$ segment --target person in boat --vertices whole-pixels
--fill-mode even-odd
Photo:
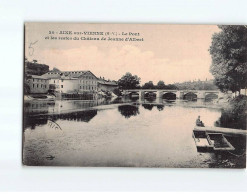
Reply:
[[[204,127],[204,123],[200,120],[200,116],[199,115],[196,121],[196,125],[199,126]]]

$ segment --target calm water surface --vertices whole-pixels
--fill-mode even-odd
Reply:
[[[154,101],[121,99],[109,100],[102,99],[95,101],[80,101],[76,100],[68,101],[30,101],[25,103],[24,108],[24,135],[23,158],[24,164],[28,165],[85,166],[123,166],[146,167],[242,167],[245,162],[241,161],[240,166],[237,157],[226,157],[209,153],[198,153],[192,136],[192,131],[195,125],[195,120],[199,114],[206,126],[215,126],[215,122],[220,118],[221,114],[220,108],[216,108],[211,102],[198,101],[194,102],[189,102],[178,100],[171,102],[167,102],[161,99],[155,99]]]

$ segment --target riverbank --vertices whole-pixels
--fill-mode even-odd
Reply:
[[[220,118],[215,125],[227,128],[234,128],[246,130],[247,129],[246,125],[247,113],[247,96],[241,95],[239,95],[230,101],[228,105],[222,110],[222,114]]]

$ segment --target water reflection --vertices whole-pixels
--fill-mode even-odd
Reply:
[[[131,116],[135,116],[139,114],[140,114],[139,109],[139,107],[138,106],[130,105],[120,105],[122,106],[118,106],[118,111],[126,118],[130,118]]]
[[[166,106],[162,105],[157,105],[157,109],[160,111],[164,110],[164,107]]]
[[[38,126],[39,126],[47,124],[48,120],[48,117],[35,117],[27,115],[25,115],[24,118],[24,124],[23,122],[24,127],[24,131],[28,128],[35,129],[37,125]]]
[[[244,167],[245,160],[238,157],[221,154],[198,153],[191,135],[195,124],[195,119],[199,114],[202,118],[203,122],[208,126],[213,126],[215,121],[218,119],[219,126],[224,126],[223,121],[228,121],[230,116],[225,117],[226,113],[215,107],[213,103],[200,100],[195,102],[184,100],[176,100],[170,101],[159,98],[149,100],[138,98],[134,100],[126,98],[117,98],[115,99],[104,99],[93,101],[53,101],[55,102],[42,101],[36,102],[32,101],[25,103],[24,110],[24,126],[25,134],[24,159],[27,164],[50,165],[112,166],[179,167]],[[236,149],[236,154],[241,155],[244,151],[245,145],[245,140],[227,138]],[[48,119],[56,122],[62,129],[62,134],[57,137],[57,132],[51,132],[47,127]],[[45,157],[48,155],[56,156],[53,160],[47,161]],[[111,104],[121,104],[119,105],[109,105]]]
[[[84,111],[68,113],[64,113],[49,115],[32,115],[26,114],[24,118],[24,129],[28,128],[35,129],[36,126],[38,126],[47,124],[48,120],[57,121],[58,119],[70,121],[84,122],[88,122],[97,115],[97,110],[86,110]]]
[[[142,104],[142,106],[146,109],[151,111],[153,109],[154,105],[152,104]]]
[[[69,111],[74,112],[72,111],[77,111],[101,105],[107,105],[112,104],[123,103],[123,99],[121,98],[101,98],[103,99],[91,100],[67,100],[47,101],[29,101],[24,103],[24,113],[31,114],[53,114],[60,113],[65,111]]]

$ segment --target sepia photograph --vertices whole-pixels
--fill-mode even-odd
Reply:
[[[28,166],[69,166],[92,167],[135,167],[168,168],[246,168],[246,141],[247,129],[246,125],[247,107],[247,25],[214,25],[162,24],[60,23],[26,22],[24,28],[23,97],[22,164]]]

